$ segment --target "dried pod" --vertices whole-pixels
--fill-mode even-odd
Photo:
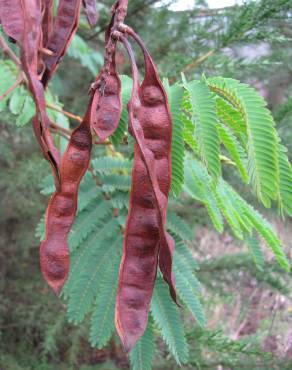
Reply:
[[[85,14],[87,18],[88,22],[91,27],[94,27],[96,24],[98,20],[98,14],[96,6],[96,0],[84,0],[82,1],[83,5]]]
[[[59,4],[56,18],[54,22],[54,26],[49,38],[46,46],[49,50],[53,52],[53,55],[46,54],[44,57],[44,61],[46,68],[42,78],[43,85],[46,86],[53,75],[61,59],[64,55],[78,27],[79,17],[80,12],[81,0],[60,0]]]
[[[28,82],[28,87],[34,99],[36,107],[37,114],[33,122],[34,130],[42,151],[45,157],[51,164],[55,181],[56,187],[59,187],[59,176],[58,172],[59,158],[59,153],[54,144],[49,131],[50,122],[46,112],[44,92],[42,84],[39,80],[38,71],[38,51],[42,45],[42,26],[41,5],[39,1],[30,0],[8,1],[1,0],[0,5],[0,16],[4,31],[11,37],[17,41],[20,51],[21,66],[26,75]]]
[[[157,178],[158,185],[160,190],[166,198],[159,206],[159,210],[162,219],[161,228],[161,238],[159,256],[159,266],[165,280],[169,285],[170,292],[173,299],[176,303],[175,281],[172,269],[172,260],[174,248],[174,240],[165,230],[167,206],[163,204],[168,198],[171,185],[172,162],[171,157],[172,131],[172,120],[167,95],[158,74],[157,69],[149,53],[141,39],[132,29],[128,28],[128,33],[131,35],[141,48],[144,56],[145,66],[145,76],[141,86],[140,98],[142,104],[139,113],[139,117],[144,133],[145,145],[154,155],[154,174]]]
[[[131,350],[146,328],[148,316],[157,270],[159,252],[162,245],[167,249],[169,260],[164,259],[161,265],[165,273],[171,264],[171,259],[174,243],[165,230],[167,202],[171,172],[168,162],[168,145],[171,145],[171,121],[166,100],[161,87],[157,87],[155,71],[148,66],[149,61],[147,58],[145,79],[140,89],[138,78],[138,72],[133,53],[130,45],[125,37],[120,37],[129,55],[132,67],[133,83],[132,96],[128,105],[129,117],[129,130],[136,142],[134,149],[134,160],[132,174],[132,183],[128,218],[125,233],[122,262],[121,260],[115,317],[117,330],[126,350]],[[170,286],[171,293],[174,300],[176,299],[173,277],[170,270],[168,282]],[[158,146],[154,144],[156,139]]]
[[[42,4],[42,22],[43,42],[43,46],[45,46],[46,47],[53,28],[53,9],[54,1],[52,0],[41,0]]]
[[[2,25],[4,31],[9,37],[18,42],[20,42],[23,34],[24,24],[23,12],[21,5],[21,0],[0,0],[0,22]]]
[[[118,126],[121,115],[122,108],[121,97],[121,83],[118,74],[117,75],[114,59],[110,66],[110,70],[109,74],[106,74],[99,78],[99,85],[94,94],[90,121],[91,119],[91,126],[102,142],[114,133]]]
[[[46,213],[46,236],[40,247],[40,260],[42,273],[45,279],[56,294],[59,294],[63,285],[67,278],[69,271],[69,252],[67,238],[75,218],[77,207],[78,189],[81,180],[88,168],[92,144],[92,139],[89,120],[89,108],[82,123],[72,132],[70,140],[61,162],[60,171],[60,189],[55,192],[51,198]]]

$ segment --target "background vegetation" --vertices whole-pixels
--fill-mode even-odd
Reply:
[[[0,218],[1,222],[0,271],[0,368],[11,370],[41,369],[130,369],[130,364],[117,338],[113,337],[105,349],[92,348],[88,340],[88,321],[78,327],[68,323],[65,306],[50,292],[41,278],[38,262],[38,240],[35,236],[35,227],[43,213],[49,192],[44,181],[49,168],[41,157],[29,125],[21,127],[32,115],[30,101],[23,102],[21,112],[18,101],[10,101],[9,108],[1,111],[0,157],[1,175],[0,181],[1,197]],[[291,155],[292,79],[291,2],[282,0],[249,2],[243,6],[235,6],[219,9],[209,9],[204,1],[197,1],[191,11],[171,12],[168,5],[158,7],[158,1],[131,0],[128,23],[136,29],[143,38],[159,67],[161,74],[175,82],[183,71],[188,79],[200,79],[203,72],[207,78],[219,75],[238,79],[256,87],[267,100],[282,140]],[[183,315],[188,340],[192,349],[185,369],[273,369],[288,369],[292,368],[291,295],[291,275],[282,271],[274,262],[270,254],[265,255],[268,261],[261,273],[255,266],[251,257],[228,230],[220,235],[216,233],[204,208],[183,198],[175,210],[191,224],[191,250],[200,265],[197,275],[203,286],[203,302],[206,311],[207,329],[201,329],[187,313]],[[79,115],[83,115],[87,100],[86,91],[102,62],[103,31],[108,21],[109,11],[112,1],[99,1],[100,21],[96,30],[90,30],[83,19],[69,52],[53,82],[51,99],[55,105],[59,104],[55,96],[64,104],[64,108]],[[274,209],[268,212],[261,209],[274,224],[289,254],[291,243],[291,220],[281,220]],[[156,350],[153,369],[174,369],[178,367],[155,331]],[[223,175],[251,202],[259,209],[259,203],[241,186],[237,173],[229,169]],[[119,52],[119,67],[122,74],[129,73],[125,55]],[[62,116],[51,112],[58,123],[68,128],[69,121]],[[4,71],[2,67],[1,80],[9,79],[10,69]],[[1,63],[8,58],[1,54]]]

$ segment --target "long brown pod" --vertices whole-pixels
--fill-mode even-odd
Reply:
[[[156,171],[166,171],[159,164],[157,157],[158,151],[163,152],[163,148],[150,146],[146,136],[157,131],[149,120],[147,109],[158,103],[157,96],[145,95],[145,91],[140,88],[138,80],[138,72],[131,47],[126,38],[119,35],[130,57],[133,79],[133,87],[131,99],[128,105],[129,117],[129,130],[136,142],[134,150],[134,159],[129,211],[125,234],[122,262],[120,267],[119,282],[116,307],[116,327],[126,350],[130,350],[141,336],[146,328],[149,309],[157,271],[158,255],[161,243],[169,243],[172,241],[164,229],[166,216],[167,198],[165,194],[169,190],[166,185],[160,188]],[[165,123],[161,110],[156,111],[158,127]],[[176,302],[176,294],[173,280],[170,279],[169,283],[172,296]],[[150,117],[154,118],[152,111]]]
[[[21,52],[21,60],[23,69],[28,79],[28,86],[33,96],[35,102],[37,114],[33,121],[33,125],[36,137],[39,143],[44,156],[50,163],[52,168],[56,187],[59,188],[59,171],[60,157],[59,152],[55,146],[49,130],[50,125],[50,121],[46,111],[45,99],[43,86],[39,79],[38,72],[38,51],[42,41],[41,20],[41,8],[39,2],[32,0],[21,0],[20,2],[22,11],[23,21],[23,30],[20,43],[19,41]]]
[[[59,4],[56,18],[54,22],[54,26],[46,46],[52,53],[44,55],[44,62],[46,67],[42,78],[42,82],[45,87],[53,75],[61,59],[65,53],[78,27],[79,17],[80,12],[81,0],[60,0]]]
[[[69,270],[69,252],[67,238],[75,218],[77,209],[78,191],[80,182],[88,168],[92,144],[89,115],[91,103],[90,103],[87,112],[81,124],[73,131],[65,153],[62,158],[60,169],[60,189],[54,193],[50,200],[46,214],[46,236],[40,247],[40,258],[41,268],[44,278],[57,295],[59,294],[68,276]]]
[[[157,221],[157,215],[151,181],[139,145],[135,143],[134,152],[134,160],[132,174],[132,182],[128,215],[124,239],[123,254],[119,274],[119,280],[115,316],[116,327],[123,344],[126,351],[130,351],[143,333],[147,324],[150,304],[157,272],[159,244],[159,229]],[[133,128],[136,123],[135,112],[136,108],[140,106],[138,72],[133,53],[131,47],[126,38],[120,37],[129,55],[131,63],[133,79],[132,97],[128,105],[130,131],[135,132],[138,128]]]
[[[145,66],[145,76],[141,86],[141,96],[142,106],[139,113],[140,118],[144,132],[145,146],[153,152],[155,160],[154,172],[153,176],[157,176],[158,186],[168,200],[171,183],[172,162],[171,157],[172,129],[172,120],[167,95],[160,79],[155,65],[148,51],[140,37],[129,27],[121,26],[121,28],[134,38],[142,50],[144,56]],[[172,269],[172,263],[174,247],[174,240],[165,230],[167,206],[163,202],[159,204],[159,210],[161,219],[160,227],[161,241],[159,255],[159,266],[165,280],[169,285],[171,296],[176,302],[175,281]]]

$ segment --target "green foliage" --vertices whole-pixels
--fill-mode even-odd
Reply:
[[[133,370],[152,370],[152,362],[154,354],[154,343],[153,328],[153,324],[151,318],[149,318],[147,327],[144,334],[138,342],[134,349],[130,352],[130,360]]]
[[[182,101],[184,93],[182,88],[178,83],[170,87],[167,80],[165,84],[169,100],[172,118],[173,129],[172,136],[172,185],[171,189],[175,196],[178,196],[181,192],[184,181],[184,173],[183,169],[184,155],[183,128],[183,123],[181,119],[182,111]]]
[[[23,126],[27,124],[35,114],[35,110],[32,98],[30,96],[25,88],[21,86],[17,86],[6,98],[0,101],[0,112],[8,108],[11,113],[17,117],[15,121],[17,126]],[[12,62],[4,60],[0,60],[0,73],[1,77],[0,96],[7,92],[17,80],[19,77],[19,73],[16,68]]]
[[[98,348],[102,348],[106,345],[110,338],[114,330],[114,311],[117,288],[118,276],[118,272],[120,260],[120,253],[116,253],[111,262],[111,266],[109,267],[107,271],[101,279],[102,280],[97,294],[95,304],[91,318],[90,337],[90,341],[92,345]],[[119,239],[117,245],[121,244],[121,239]]]
[[[91,72],[94,77],[97,75],[98,69],[102,64],[103,62],[102,54],[92,49],[85,41],[80,35],[75,35],[68,50],[68,56],[75,59],[79,60],[82,66],[86,68]]]
[[[251,182],[259,199],[268,207],[270,206],[270,199],[275,200],[277,196],[278,168],[277,160],[278,150],[278,139],[271,114],[266,107],[266,103],[262,97],[252,88],[233,79],[225,79],[220,77],[207,80],[210,88],[218,94],[222,96],[240,112],[245,122],[246,127],[247,139],[248,171]]]
[[[219,138],[216,123],[215,105],[208,87],[204,81],[194,81],[189,83],[185,83],[184,85],[189,94],[191,106],[192,106],[193,119],[195,126],[195,133],[196,141],[198,142],[200,155],[203,161],[210,172],[216,178],[220,177],[221,169],[219,155]]]
[[[256,237],[249,236],[245,238],[250,252],[253,258],[255,264],[259,270],[263,271],[264,265],[264,258],[259,241]]]
[[[187,343],[185,338],[184,331],[179,315],[178,308],[174,304],[170,298],[168,289],[165,282],[161,278],[157,278],[157,282],[156,283],[152,301],[151,310],[155,323],[156,323],[161,331],[164,340],[168,346],[170,351],[176,360],[178,364],[186,362],[188,357],[188,350]]]
[[[186,361],[187,353],[182,321],[178,311],[186,312],[186,320],[189,324],[187,309],[199,325],[193,325],[186,336],[191,349],[187,368],[255,368],[291,368],[278,358],[276,366],[260,351],[260,343],[251,336],[235,341],[230,340],[222,332],[206,330],[204,312],[200,299],[215,281],[220,280],[224,271],[234,279],[238,277],[238,271],[249,271],[260,282],[283,294],[288,294],[287,276],[273,261],[265,264],[261,245],[262,238],[271,249],[282,267],[288,270],[289,264],[281,248],[281,242],[270,224],[251,206],[241,196],[241,188],[234,173],[238,172],[244,185],[244,196],[247,200],[250,183],[260,201],[267,207],[276,201],[283,217],[292,215],[292,174],[287,151],[277,136],[272,118],[259,94],[248,86],[231,79],[215,78],[199,80],[202,68],[195,58],[203,56],[213,48],[203,67],[211,77],[215,73],[238,78],[243,81],[261,81],[270,92],[280,86],[284,95],[280,109],[276,111],[275,119],[283,144],[289,147],[291,108],[288,89],[291,55],[291,36],[289,30],[290,0],[262,0],[220,10],[206,9],[203,2],[190,11],[174,13],[165,8],[151,7],[156,1],[133,0],[129,5],[130,24],[138,27],[162,73],[174,79],[185,66],[193,62],[196,70],[189,69],[189,83],[167,86],[173,118],[173,137],[172,154],[173,170],[172,195],[181,197],[168,212],[168,229],[175,238],[174,268],[179,298],[185,310],[180,310],[170,301],[167,288],[159,277],[151,313],[156,312],[155,322],[150,318],[147,331],[130,355],[131,367],[136,370],[150,369],[158,334],[164,338],[175,358],[181,362]],[[72,322],[85,322],[76,332],[65,323],[64,312],[40,282],[35,254],[36,243],[25,235],[24,229],[31,231],[34,206],[43,200],[20,203],[18,194],[29,199],[28,190],[37,193],[32,185],[30,165],[27,160],[27,152],[18,146],[27,139],[19,139],[18,130],[10,123],[15,122],[19,128],[29,123],[35,111],[33,101],[23,85],[19,86],[0,103],[1,119],[13,128],[13,139],[8,140],[6,127],[1,133],[1,152],[6,161],[7,140],[11,148],[23,157],[24,164],[20,169],[16,167],[14,157],[8,161],[13,177],[5,172],[1,179],[1,190],[6,181],[9,191],[2,198],[12,197],[12,205],[2,207],[8,221],[3,224],[3,230],[10,232],[12,224],[18,219],[23,228],[14,233],[9,242],[3,241],[4,276],[0,276],[11,291],[1,295],[0,310],[5,312],[4,320],[0,319],[1,331],[0,368],[49,370],[54,369],[116,369],[115,364],[89,365],[96,352],[86,360],[84,354],[86,330],[89,325],[89,338],[92,345],[102,349],[107,344],[114,331],[114,306],[119,262],[121,254],[123,229],[127,212],[133,139],[127,133],[127,113],[126,106],[131,90],[131,78],[121,75],[123,90],[122,95],[124,107],[119,127],[110,140],[113,145],[104,149],[99,146],[94,151],[92,170],[81,184],[77,218],[69,239],[72,261],[70,277],[63,293],[68,309],[67,315]],[[87,89],[84,85],[84,66],[94,77],[102,59],[99,46],[103,43],[103,29],[108,20],[110,2],[99,3],[100,23],[92,32],[81,20],[78,34],[73,40],[63,73],[46,96],[48,102],[60,108],[59,95],[69,111],[82,111]],[[247,245],[250,253],[197,262],[190,247],[194,237],[193,227],[189,227],[185,220],[191,206],[193,215],[209,214],[216,230],[221,233],[226,226]],[[0,62],[0,96],[12,86],[19,73],[12,63],[3,58]],[[263,40],[269,44],[265,55],[256,59],[243,57],[239,50],[244,43],[251,42],[253,47]],[[33,174],[41,181],[42,195],[50,195],[54,190],[52,179],[35,173],[38,159],[34,159]],[[61,113],[48,109],[50,119],[65,128],[69,128],[69,121]],[[63,153],[67,141],[60,136],[53,137]],[[43,217],[37,228],[37,235],[41,240],[44,236]],[[15,276],[27,285],[27,289],[18,288],[14,283]],[[169,356],[162,368],[176,368]],[[16,235],[22,235],[17,250],[13,251]],[[14,333],[15,342],[10,345],[7,332]],[[28,177],[18,189],[14,184],[17,177],[17,183]],[[31,286],[32,270],[38,282]],[[273,100],[269,98],[269,107],[275,108]],[[120,63],[121,70],[126,71],[128,67]],[[37,358],[38,350],[42,352],[42,359]],[[242,355],[247,357],[245,362],[240,362]],[[204,278],[206,271],[210,272],[208,279]],[[30,341],[21,341],[22,336]]]

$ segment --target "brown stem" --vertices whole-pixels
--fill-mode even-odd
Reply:
[[[210,50],[206,53],[202,55],[183,68],[181,72],[184,73],[190,70],[195,68],[202,63],[208,58],[213,55],[216,51],[217,50],[214,49]]]
[[[15,90],[14,89],[22,83],[24,79],[23,75],[20,75],[20,76],[17,80],[4,94],[0,96],[0,101],[4,99],[11,93],[13,93],[11,92]]]
[[[73,114],[69,112],[64,110],[61,108],[54,105],[50,103],[46,103],[47,108],[51,109],[63,114],[64,115],[80,123],[82,122],[82,118],[79,116]]]

